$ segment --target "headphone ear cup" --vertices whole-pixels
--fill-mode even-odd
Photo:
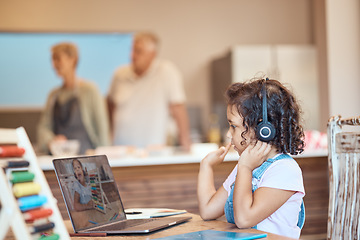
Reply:
[[[262,122],[257,126],[256,130],[256,134],[257,138],[261,141],[268,142],[274,139],[275,137],[276,132],[275,128],[271,123],[267,122]]]

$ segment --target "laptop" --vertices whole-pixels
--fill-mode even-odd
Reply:
[[[127,219],[117,186],[110,166],[106,155],[99,155],[97,156],[86,156],[67,158],[54,159],[53,162],[57,178],[72,225],[75,233],[101,233],[112,234],[135,233],[147,233],[188,221],[191,217],[184,216],[180,217],[169,217],[141,219]]]

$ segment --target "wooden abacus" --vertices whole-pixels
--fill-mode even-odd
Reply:
[[[92,201],[93,201],[95,205],[95,209],[103,213],[106,213],[106,208],[109,207],[110,209],[110,206],[107,206],[106,202],[109,203],[108,199],[107,199],[106,195],[103,190],[102,185],[103,182],[101,181],[99,172],[96,170],[97,171],[89,174],[91,188],[92,196]]]
[[[1,150],[8,150],[12,148],[12,151],[7,154],[0,150],[0,193],[0,239],[4,239],[10,228],[17,239],[34,240],[32,239],[51,240],[69,240],[70,238],[57,205],[57,201],[53,196],[42,170],[40,168],[34,151],[24,128],[21,127],[16,129],[0,129],[0,144],[15,144],[13,145],[5,145]]]

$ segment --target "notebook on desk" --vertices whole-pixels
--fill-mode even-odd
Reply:
[[[179,217],[151,218],[149,219],[127,219],[118,189],[108,161],[105,155],[53,159],[55,171],[69,216],[75,233],[102,233],[111,234],[134,233],[147,233],[187,221],[192,218],[187,216]]]

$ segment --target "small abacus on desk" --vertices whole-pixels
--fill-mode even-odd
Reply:
[[[54,198],[44,175],[38,164],[36,156],[24,128],[21,127],[16,129],[0,129],[0,228],[0,239],[4,239],[10,228],[17,239],[34,240],[32,239],[51,240],[68,240],[70,238],[58,208],[56,199]]]

